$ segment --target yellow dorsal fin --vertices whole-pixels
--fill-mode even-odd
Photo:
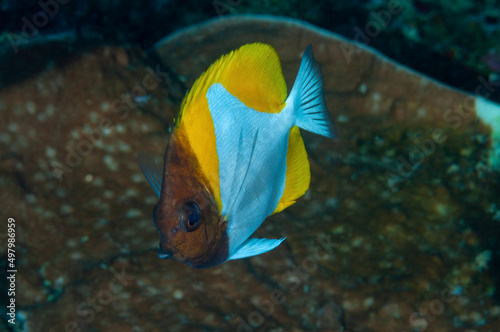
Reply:
[[[284,102],[287,96],[287,87],[282,73],[280,61],[276,52],[272,46],[261,43],[254,43],[245,45],[236,50],[224,55],[211,65],[208,70],[197,79],[192,88],[183,101],[181,109],[180,118],[189,108],[190,102],[200,97],[206,98],[206,94],[209,87],[216,83],[221,83],[232,95],[236,97],[247,106],[261,112],[276,113],[280,111],[284,106]]]
[[[299,128],[294,125],[290,131],[287,155],[286,176],[284,193],[280,199],[276,208],[273,213],[274,214],[279,212],[291,205],[295,203],[295,200],[304,194],[309,187],[310,181],[310,170],[309,163],[303,140],[302,139]]]
[[[279,57],[272,46],[260,43],[246,45],[221,57],[215,62],[196,80],[191,89],[184,97],[177,122],[177,130],[187,137],[189,143],[213,191],[220,211],[223,210],[220,195],[218,159],[217,155],[214,128],[210,113],[206,96],[208,89],[215,83],[221,83],[232,95],[236,97],[247,106],[261,112],[278,113],[285,106],[284,102],[287,96],[287,88],[282,72]]]

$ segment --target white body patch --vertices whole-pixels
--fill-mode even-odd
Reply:
[[[222,206],[222,215],[228,218],[229,253],[230,257],[237,252],[239,248],[249,237],[275,209],[284,191],[289,132],[293,125],[292,112],[268,113],[259,112],[246,106],[242,102],[232,95],[220,83],[215,83],[208,89],[207,96],[209,107],[215,128],[216,144],[219,161],[219,175]]]

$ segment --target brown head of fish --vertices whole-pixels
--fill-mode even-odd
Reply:
[[[185,263],[194,268],[206,268],[225,262],[228,258],[228,252],[227,220],[220,216],[218,207],[214,199],[213,191],[201,170],[198,162],[182,134],[177,130],[171,137],[165,155],[163,177],[160,199],[153,212],[153,222],[160,235],[160,246],[158,254],[161,259],[172,258],[177,261]]]

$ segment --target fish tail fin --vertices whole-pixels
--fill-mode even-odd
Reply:
[[[319,66],[314,59],[311,44],[305,50],[296,80],[290,93],[286,101],[288,107],[292,107],[296,118],[295,125],[305,130],[331,138],[337,138],[336,130],[326,105],[323,88],[324,84],[322,74]]]

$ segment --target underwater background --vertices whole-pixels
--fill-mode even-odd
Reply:
[[[248,0],[168,1],[0,0],[0,194],[2,227],[0,231],[1,311],[0,331],[467,331],[500,331],[500,155],[500,51],[500,1],[252,1]],[[311,188],[294,205],[265,221],[256,234],[260,237],[287,237],[280,247],[264,255],[230,262],[210,269],[195,270],[177,262],[157,258],[158,235],[150,219],[157,198],[145,180],[136,161],[139,150],[162,156],[183,96],[197,78],[215,59],[243,44],[260,41],[272,45],[279,55],[289,91],[293,84],[304,49],[310,42],[325,77],[325,98],[340,135],[335,141],[302,132],[311,166]]]

